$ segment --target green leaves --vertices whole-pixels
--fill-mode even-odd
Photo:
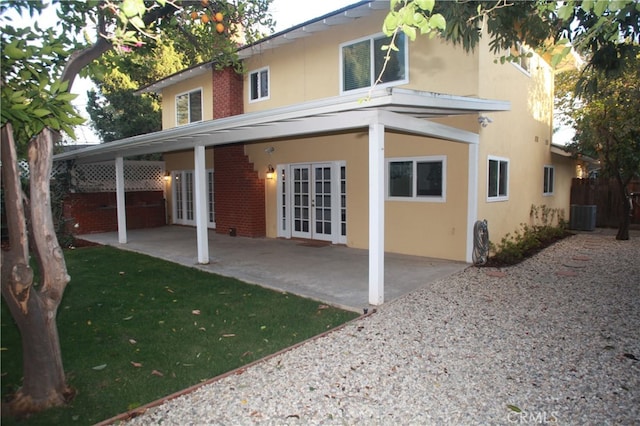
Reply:
[[[431,13],[435,5],[435,0],[417,0],[401,2],[391,0],[391,9],[385,18],[383,25],[383,31],[385,35],[390,36],[398,31],[404,32],[411,41],[415,41],[418,31],[423,35],[431,33],[436,30],[443,31],[446,26],[446,21],[443,15],[437,13],[432,15]]]

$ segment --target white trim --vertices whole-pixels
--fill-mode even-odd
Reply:
[[[191,90],[176,94],[174,98],[175,117],[175,121],[176,127],[179,127],[194,123],[196,123],[204,121],[204,92],[203,87],[198,87]],[[200,100],[201,118],[200,120],[192,121],[191,118],[190,95],[196,92],[200,92]],[[188,106],[188,119],[187,123],[180,124],[178,120],[178,98],[188,94],[187,99],[189,103]]]
[[[383,124],[373,122],[369,127],[369,139],[368,144],[369,156],[369,275],[368,279],[369,285],[369,304],[374,305],[381,305],[384,301],[384,295],[385,223],[384,170],[385,160],[384,156],[385,140],[385,128]]]
[[[269,66],[256,69],[248,73],[248,103],[254,103],[268,100],[270,99],[271,89],[270,77],[271,75]],[[267,71],[267,96],[260,96],[261,90],[260,91],[261,86],[260,84],[261,80],[260,75],[263,71]],[[258,97],[252,100],[252,83],[251,78],[253,74],[258,74]]]
[[[447,155],[436,155],[434,156],[408,157],[399,157],[387,158],[385,161],[385,199],[388,201],[427,202],[436,203],[446,203],[447,173]],[[423,196],[417,194],[417,164],[426,162],[442,162],[442,196]],[[412,162],[412,191],[414,193],[410,196],[394,196],[390,195],[390,162]]]
[[[478,174],[479,164],[479,145],[475,144],[470,144],[468,147],[468,168],[467,209],[467,227],[466,260],[467,263],[473,263],[474,229],[475,223],[478,218],[479,186],[479,178]]]
[[[381,32],[345,42],[339,45],[339,91],[340,95],[368,92],[379,76],[375,73],[375,54],[377,53],[374,48],[374,41],[388,36]],[[369,85],[354,89],[344,90],[344,67],[343,48],[365,41],[369,41],[369,45],[370,61],[369,65],[370,77]],[[376,88],[384,88],[408,84],[409,82],[409,48],[408,37],[402,33],[403,41],[401,49],[404,54],[404,79],[377,84]]]
[[[194,148],[194,163],[195,167],[194,174],[194,180],[195,204],[194,209],[196,225],[197,241],[197,255],[199,264],[209,264],[209,251],[207,219],[207,193],[207,181],[205,161],[206,161],[206,152],[204,146],[198,146]]]
[[[290,175],[289,177],[290,170],[289,165],[284,165],[278,164],[276,167],[277,175],[276,180],[277,184],[277,188],[276,192],[277,196],[277,210],[276,214],[277,226],[277,237],[291,239],[291,220],[290,203],[288,199],[290,192]],[[284,222],[284,227],[282,226]]]
[[[126,244],[127,242],[126,209],[125,199],[124,166],[124,161],[122,156],[120,156],[115,159],[116,190],[117,211],[118,233],[118,242],[121,244]]]
[[[510,188],[509,189],[510,181],[510,174],[511,172],[510,161],[508,158],[489,155],[487,157],[486,190],[486,198],[487,202],[500,202],[509,200]],[[498,195],[491,197],[489,193],[490,166],[489,165],[490,161],[497,161],[498,163],[505,162],[507,163],[506,190],[506,195],[500,195],[499,191],[500,175],[498,175],[498,179],[497,183],[498,187]]]
[[[276,192],[277,199],[276,203],[277,237],[286,238],[298,237],[329,241],[333,244],[346,244],[347,240],[346,235],[342,236],[341,227],[341,168],[346,166],[346,160],[326,162],[308,162],[281,164],[276,166],[278,185]],[[331,234],[315,234],[315,207],[311,201],[315,196],[314,188],[315,166],[329,166],[331,170]],[[309,217],[310,227],[307,233],[293,231],[292,204],[291,198],[293,185],[292,176],[292,169],[296,167],[306,167],[309,166],[309,180],[310,212]]]

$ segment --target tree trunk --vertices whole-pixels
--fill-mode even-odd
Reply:
[[[55,234],[51,210],[49,190],[53,150],[53,136],[50,129],[46,129],[29,143],[30,193],[29,210],[25,212],[26,199],[21,188],[18,161],[11,124],[2,127],[2,171],[5,190],[5,204],[7,220],[9,227],[9,250],[3,258],[1,267],[2,283],[2,294],[20,331],[22,338],[24,376],[22,386],[10,402],[8,409],[14,415],[19,416],[64,404],[74,395],[66,383],[56,323],[57,310],[65,288],[69,280],[64,259]],[[42,281],[36,288],[34,281],[34,275],[29,263],[29,240],[34,242],[33,248]]]
[[[622,202],[622,215],[620,221],[618,230],[616,236],[616,240],[629,240],[630,216],[631,210],[629,200],[629,195],[627,190],[627,186],[619,175],[616,180],[617,180],[620,191]]]

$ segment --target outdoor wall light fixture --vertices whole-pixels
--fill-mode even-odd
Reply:
[[[166,171],[164,175],[164,179],[165,181],[169,181],[171,177],[171,173],[170,171]]]
[[[270,164],[269,163],[266,175],[267,180],[268,179],[274,179],[275,175],[275,171],[272,165]]]
[[[483,115],[479,115],[481,116],[478,116],[478,122],[483,128],[488,126],[488,124],[493,122],[493,120],[489,117]]]

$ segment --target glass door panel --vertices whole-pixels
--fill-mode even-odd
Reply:
[[[310,178],[310,166],[305,165],[301,166],[292,166],[292,236],[303,238],[311,238],[311,232],[310,225],[311,221],[310,214],[311,209]]]

